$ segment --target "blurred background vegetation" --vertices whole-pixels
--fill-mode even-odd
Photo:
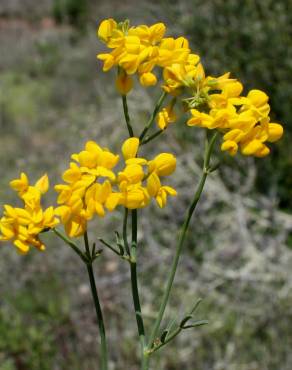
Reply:
[[[133,24],[163,22],[168,25],[170,35],[185,34],[191,41],[193,50],[201,55],[207,73],[217,75],[229,71],[243,82],[247,89],[256,88],[265,90],[269,94],[274,120],[285,126],[285,137],[272,148],[272,154],[263,160],[238,157],[234,160],[220,154],[225,165],[210,178],[191,230],[176,282],[167,319],[181,313],[199,297],[204,297],[198,317],[209,319],[209,325],[183,335],[162,354],[157,357],[152,369],[176,370],[290,370],[292,366],[292,279],[291,275],[292,183],[292,124],[292,2],[288,0],[271,1],[243,0],[197,0],[163,1],[47,0],[0,0],[0,148],[1,160],[0,195],[1,203],[14,202],[14,195],[8,188],[7,183],[24,169],[34,180],[47,171],[52,183],[56,183],[72,152],[79,151],[86,140],[93,139],[117,151],[125,133],[120,100],[114,88],[113,73],[103,74],[94,55],[103,48],[95,36],[96,25],[104,18],[130,19]],[[97,330],[85,270],[69,249],[46,234],[48,247],[45,255],[34,251],[26,257],[20,257],[8,246],[1,247],[0,272],[0,370],[97,370]],[[201,130],[191,130],[176,124],[159,145],[159,150],[171,150],[181,159],[173,184],[181,195],[162,212],[153,207],[145,212],[139,237],[141,245],[140,265],[143,307],[149,326],[162,290],[161,284],[172,256],[173,239],[191,195],[190,182],[197,181],[202,150]],[[134,339],[136,335],[130,299],[127,267],[106,252],[96,265],[96,275],[102,298],[110,340],[111,370],[136,369],[138,354]],[[137,86],[136,92],[129,95],[131,113],[136,127],[143,125],[159,92],[154,89],[144,91]],[[119,227],[120,215],[100,221],[91,237],[96,237]],[[159,151],[154,143],[149,149],[151,155]],[[150,212],[159,220],[151,225]]]

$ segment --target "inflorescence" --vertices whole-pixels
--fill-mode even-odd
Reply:
[[[218,77],[206,76],[199,56],[191,52],[188,40],[184,37],[165,37],[166,27],[162,22],[151,26],[141,25],[136,27],[130,26],[128,21],[117,23],[113,18],[102,21],[97,31],[98,38],[112,51],[98,54],[97,58],[103,61],[103,71],[108,71],[116,66],[118,72],[116,87],[124,97],[132,90],[134,82],[133,76],[137,75],[141,85],[146,87],[156,85],[160,74],[163,79],[161,86],[165,96],[170,100],[166,106],[162,106],[156,117],[158,127],[162,133],[171,123],[176,122],[179,114],[188,113],[187,126],[196,126],[219,131],[222,135],[221,150],[233,155],[240,151],[243,155],[263,157],[269,154],[270,150],[265,142],[274,142],[280,139],[283,133],[283,128],[280,124],[271,122],[270,115],[269,97],[261,90],[252,90],[243,96],[243,84],[230,76],[229,72]],[[39,236],[41,232],[54,228],[58,223],[63,224],[68,237],[79,237],[86,232],[88,222],[95,216],[103,217],[107,211],[114,211],[119,205],[131,210],[147,207],[153,197],[161,208],[166,205],[167,197],[177,195],[176,190],[169,186],[161,183],[163,178],[172,174],[176,166],[176,157],[169,153],[159,153],[152,161],[138,156],[139,146],[144,143],[137,137],[132,137],[124,142],[121,147],[123,163],[119,170],[115,170],[120,161],[120,157],[92,141],[87,142],[83,151],[72,155],[70,166],[63,174],[64,183],[56,185],[55,189],[58,194],[57,207],[42,208],[41,196],[48,191],[49,183],[47,174],[40,178],[34,185],[30,185],[27,177],[23,172],[19,179],[13,180],[10,184],[24,204],[22,208],[4,205],[4,214],[0,220],[1,241],[12,240],[20,253],[27,253],[31,246],[43,251],[45,247]]]

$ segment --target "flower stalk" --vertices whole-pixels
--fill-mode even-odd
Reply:
[[[145,345],[145,333],[144,324],[141,307],[140,300],[138,284],[137,267],[137,231],[138,221],[137,210],[132,210],[131,215],[132,213],[132,235],[131,250],[130,269],[131,279],[131,283],[133,302],[134,306],[138,332],[139,336],[141,353],[142,355],[144,353]]]
[[[84,242],[87,255],[89,259],[88,263],[86,265],[89,278],[92,297],[94,302],[97,320],[98,325],[99,329],[100,341],[100,366],[101,370],[108,370],[108,354],[106,336],[104,321],[101,307],[98,294],[94,275],[93,266],[93,260],[91,255],[89,243],[88,236],[87,232],[85,232],[84,237]]]
[[[141,142],[142,142],[148,131],[151,127],[152,126],[159,111],[167,95],[168,94],[164,91],[163,91],[159,98],[151,115],[148,121],[139,138]]]
[[[209,142],[206,138],[204,161],[203,165],[203,169],[200,181],[196,190],[191,204],[188,210],[180,232],[176,250],[168,278],[166,287],[159,310],[158,314],[156,319],[149,339],[148,346],[148,351],[151,351],[160,328],[164,313],[167,305],[174,280],[178,264],[182,250],[189,225],[193,214],[195,210],[202,193],[207,177],[209,173],[209,169],[211,156],[217,136],[217,133],[215,133]]]
[[[134,137],[134,132],[131,123],[129,115],[129,111],[127,101],[127,97],[126,95],[122,95],[122,99],[124,115],[128,131],[130,137]]]

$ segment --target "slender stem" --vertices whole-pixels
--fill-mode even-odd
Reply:
[[[127,235],[127,228],[128,214],[128,210],[125,206],[123,222],[123,238],[124,246],[128,255],[130,256],[130,250]]]
[[[153,112],[150,117],[148,121],[139,138],[140,140],[140,142],[142,142],[145,136],[152,125],[154,121],[156,116],[160,109],[167,95],[168,94],[164,91],[163,91],[156,104]]]
[[[132,210],[132,225],[131,223],[132,231],[132,235],[131,246],[129,247],[127,232],[128,210],[126,207],[125,210],[123,224],[123,237],[124,245],[129,256],[130,267],[131,283],[131,288],[134,307],[140,344],[140,348],[142,361],[142,370],[147,370],[149,366],[148,354],[145,355],[145,348],[146,344],[145,337],[145,332],[140,300],[138,284],[137,267],[136,257],[137,243],[137,227],[138,221],[137,210]],[[128,109],[126,96],[122,96],[123,102],[124,114],[130,138],[134,136],[133,130],[130,121],[129,113]],[[154,121],[156,113],[152,113],[153,121]],[[150,128],[151,123],[150,120],[148,123]],[[160,104],[162,104],[164,97],[163,98]],[[139,139],[142,141],[143,137]],[[157,110],[159,110],[159,106]],[[148,128],[145,133],[146,134]]]
[[[148,143],[157,137],[165,131],[163,130],[159,130],[157,131],[153,134],[150,136],[145,138],[140,144],[141,145],[146,145],[144,144]]]
[[[94,274],[92,264],[92,259],[90,262],[86,264],[89,278],[90,282],[91,291],[95,307],[98,325],[99,327],[100,337],[101,341],[100,352],[101,361],[100,362],[101,370],[108,370],[108,356],[106,338],[105,328],[104,323],[103,316],[99,300]],[[85,232],[84,237],[86,252],[90,257],[90,249],[89,245],[87,232]]]
[[[54,228],[51,230],[59,237],[74,250],[77,255],[86,263],[87,263],[87,259],[86,257],[79,248],[76,244],[60,231],[58,229]]]
[[[164,341],[158,345],[151,349],[151,353],[153,353],[155,352],[167,344],[179,334],[183,329],[183,327],[181,325],[174,330],[168,333]],[[201,301],[201,299],[198,299],[190,311],[188,315],[190,316],[193,315],[193,314],[199,305]],[[203,324],[203,321],[202,322]]]
[[[172,287],[178,264],[182,249],[185,239],[190,221],[199,200],[202,193],[209,170],[210,159],[217,135],[216,132],[210,141],[211,142],[206,142],[203,170],[202,175],[191,204],[187,212],[186,217],[182,226],[179,237],[174,258],[169,274],[165,292],[164,292],[158,315],[154,324],[150,337],[148,344],[148,350],[151,350],[154,341],[158,333],[163,317],[170,294]]]
[[[144,370],[148,370],[149,368],[150,357],[148,353],[146,352],[144,352],[144,355],[142,359],[142,365],[141,369]]]
[[[122,95],[122,99],[123,105],[124,115],[128,131],[130,137],[133,137],[134,135],[133,129],[131,125],[129,114],[128,106],[127,101],[127,97],[126,95]]]
[[[164,342],[155,347],[151,352],[152,353],[156,352],[158,350],[162,347],[164,346],[177,336],[183,329],[180,327],[179,327],[173,331],[167,338]]]
[[[143,319],[142,314],[140,301],[139,294],[138,282],[137,273],[136,252],[137,246],[137,210],[132,210],[132,231],[131,254],[130,267],[132,294],[133,300],[136,318],[137,326],[140,342],[141,354],[144,358],[145,340],[145,332]]]
[[[101,238],[98,240],[104,245],[114,252],[116,254],[119,256],[121,256],[119,251],[117,250],[104,240]]]

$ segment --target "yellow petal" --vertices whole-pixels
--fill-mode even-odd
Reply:
[[[96,153],[87,151],[81,151],[78,156],[80,165],[84,167],[92,168],[96,167],[97,163],[97,157]]]
[[[71,163],[70,165],[70,169],[66,170],[63,174],[62,178],[65,182],[69,183],[73,183],[77,181],[81,178],[81,173],[79,168],[75,163]]]
[[[280,124],[274,123],[269,123],[268,128],[268,140],[269,142],[273,142],[277,141],[282,137],[283,133],[283,128]]]
[[[29,182],[27,177],[25,173],[22,172],[19,179],[12,180],[10,183],[10,187],[15,190],[19,192],[21,192],[26,191],[29,185]]]
[[[167,176],[171,174],[175,171],[176,167],[176,159],[173,154],[167,153],[162,153],[158,155],[153,159],[153,160],[149,162],[149,172],[151,172],[151,174],[154,170],[158,175],[159,176]]]
[[[147,73],[143,73],[140,77],[140,81],[141,85],[146,87],[150,86],[154,86],[157,82],[157,78],[156,77],[153,73],[149,72]]]
[[[100,217],[104,217],[105,216],[105,212],[104,208],[102,204],[98,202],[95,203],[95,208],[96,212]]]
[[[161,184],[158,175],[155,173],[153,173],[148,177],[147,182],[147,190],[148,192],[151,197],[155,197],[157,194],[161,186]]]
[[[268,102],[269,98],[263,91],[254,89],[254,90],[249,91],[247,97],[252,103],[254,105],[257,107],[263,106],[264,105]]]
[[[248,142],[246,144],[242,145],[241,150],[242,154],[247,155],[253,155],[257,152],[260,152],[262,149],[264,144],[262,144],[262,142],[258,140],[255,139]]]
[[[122,146],[122,152],[125,160],[127,160],[131,158],[135,158],[137,154],[139,146],[139,138],[133,137],[132,137],[124,141],[124,142]]]
[[[221,148],[222,151],[228,151],[230,155],[234,156],[237,153],[238,149],[238,145],[235,141],[231,140],[227,140],[222,143]]]
[[[22,254],[26,254],[29,250],[30,248],[28,244],[22,241],[17,239],[17,240],[14,241],[14,245],[18,248],[18,251]]]
[[[119,74],[116,80],[116,87],[119,93],[123,95],[126,95],[132,90],[133,86],[133,81],[131,77],[127,74]]]
[[[105,20],[103,20],[99,26],[98,30],[97,31],[97,35],[100,40],[106,43],[108,42],[112,34],[114,29],[117,27],[117,23],[111,18]]]
[[[107,199],[105,203],[106,208],[110,211],[113,211],[116,207],[118,205],[120,198],[120,193],[111,193]]]
[[[13,228],[13,225],[5,225],[4,223],[0,223],[0,230],[3,235],[4,238],[2,239],[7,240],[13,238],[15,236],[15,232]]]
[[[169,186],[163,186],[163,189],[168,195],[175,196],[177,195],[177,191],[173,188]]]
[[[47,192],[49,188],[49,180],[47,174],[45,174],[35,183],[35,187],[39,190],[41,194],[43,194]]]

